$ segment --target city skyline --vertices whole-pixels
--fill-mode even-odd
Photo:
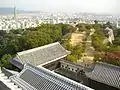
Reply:
[[[26,0],[8,0],[10,1],[6,0],[0,0],[1,4],[0,2],[0,7],[12,7],[16,6],[18,10],[19,9],[22,10],[35,11],[56,12],[85,12],[90,13],[105,14],[120,14],[119,8],[120,9],[119,3],[120,1],[118,0],[48,0],[50,1],[46,0],[30,0],[32,1]]]

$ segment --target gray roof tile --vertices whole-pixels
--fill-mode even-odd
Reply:
[[[97,63],[93,71],[89,73],[86,73],[87,77],[88,77],[99,82],[112,86],[120,89],[120,67],[108,64],[104,63]]]
[[[11,80],[24,90],[92,90],[92,89],[88,87],[76,82],[64,77],[53,72],[42,67],[38,68],[33,66],[29,64],[27,64],[21,72],[20,74],[12,76],[13,77],[10,77]]]
[[[61,43],[56,42],[56,43],[49,44],[41,47],[36,48],[21,52],[17,53],[17,57],[23,64],[28,63],[33,64],[31,65],[37,66],[41,64],[43,64],[50,61],[55,60],[57,60],[64,57],[70,53],[70,52],[64,49],[60,44]]]

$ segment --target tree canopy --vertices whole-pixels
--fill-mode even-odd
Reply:
[[[12,30],[8,33],[4,32],[5,31],[0,31],[0,59],[1,57],[0,63],[1,61],[0,65],[2,66],[6,66],[8,63],[8,58],[10,57],[10,58],[14,55],[18,52],[19,52],[33,48],[38,47],[51,43],[58,41],[62,42],[61,41],[61,39],[66,36],[70,33],[71,33],[73,29],[72,30],[73,26],[66,24],[42,24],[39,26],[34,28],[20,29],[16,30]],[[11,55],[11,57],[10,56]]]

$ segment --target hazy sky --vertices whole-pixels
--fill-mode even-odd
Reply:
[[[99,13],[105,13],[120,14],[120,0],[0,0],[0,7],[13,7],[14,5],[19,9],[28,10],[32,10],[47,11],[58,12],[56,11],[61,12],[84,12]]]

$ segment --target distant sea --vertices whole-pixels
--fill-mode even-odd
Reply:
[[[0,7],[0,15],[13,14],[14,12],[14,8],[10,8],[6,7],[8,8],[4,7]],[[16,13],[28,13],[28,11],[20,10],[16,10]]]

